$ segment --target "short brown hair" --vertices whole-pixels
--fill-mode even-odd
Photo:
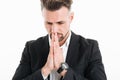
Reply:
[[[46,10],[54,11],[59,9],[63,6],[69,9],[70,11],[71,7],[71,4],[74,2],[71,0],[41,0],[41,10],[44,8],[48,9]]]

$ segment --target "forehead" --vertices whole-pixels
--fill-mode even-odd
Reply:
[[[43,16],[46,21],[52,22],[64,20],[68,17],[69,13],[69,10],[65,7],[63,7],[58,10],[54,11],[50,11],[44,8],[42,12]]]

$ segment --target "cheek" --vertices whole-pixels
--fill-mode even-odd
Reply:
[[[66,23],[64,27],[64,30],[67,31],[68,31],[70,25],[68,24],[70,23]]]
[[[69,26],[70,25],[66,24],[62,27],[62,31],[64,35],[68,32],[69,28]]]
[[[51,31],[51,30],[50,26],[45,25],[45,27],[48,33],[52,32]]]

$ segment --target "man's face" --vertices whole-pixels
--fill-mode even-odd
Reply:
[[[42,12],[44,18],[44,22],[46,30],[47,30],[49,35],[50,35],[51,38],[52,34],[57,33],[59,41],[59,42],[63,40],[66,36],[66,35],[70,29],[70,24],[73,18],[73,14],[71,13],[70,12],[66,7],[62,7],[58,10],[54,11],[50,11],[44,8]]]

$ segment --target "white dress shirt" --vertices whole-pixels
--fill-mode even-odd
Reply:
[[[71,36],[71,30],[70,33],[66,41],[60,48],[62,48],[63,52],[64,61],[65,63],[66,58],[69,45]],[[61,75],[60,77],[60,75],[57,71],[53,70],[52,72],[51,70],[50,76],[50,80],[60,80]],[[46,76],[42,75],[44,79],[44,80],[48,80],[47,77],[49,76]],[[51,40],[49,35],[49,46],[50,44],[50,40]]]

